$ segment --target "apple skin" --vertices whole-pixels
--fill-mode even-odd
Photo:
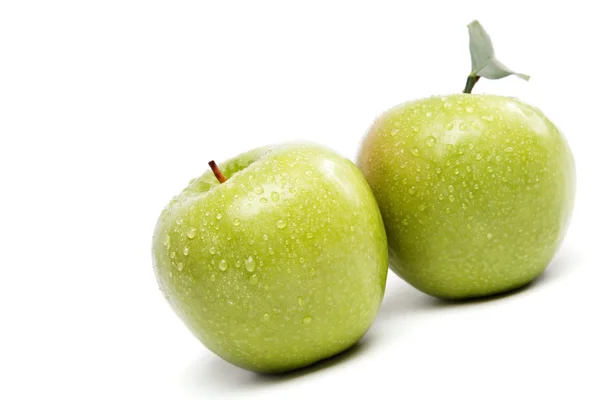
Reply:
[[[374,320],[383,297],[388,265],[387,243],[382,219],[374,197],[363,176],[352,162],[320,146],[294,143],[250,151],[220,165],[221,170],[229,179],[220,185],[210,170],[190,183],[162,212],[154,232],[152,250],[155,273],[161,290],[174,310],[198,339],[209,349],[232,364],[257,372],[279,373],[302,367],[336,354],[355,344],[366,332]]]
[[[573,206],[575,186],[575,168],[572,154],[565,139],[559,131],[539,110],[516,99],[492,95],[459,94],[448,96],[438,96],[406,103],[387,111],[376,120],[363,140],[357,163],[371,187],[380,207],[386,229],[389,246],[390,266],[395,273],[421,291],[440,298],[459,299],[491,295],[523,286],[541,274],[554,256],[565,234]]]

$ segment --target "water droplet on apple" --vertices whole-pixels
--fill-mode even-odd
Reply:
[[[402,169],[406,168],[408,166],[408,162],[405,162],[401,164],[400,167]]]
[[[460,170],[457,168],[455,168],[454,173],[455,175],[459,175],[460,174]]]
[[[401,225],[408,226],[408,220],[405,218],[404,218],[401,223],[403,224]]]
[[[465,110],[468,113],[472,113],[474,111],[473,107],[469,106],[467,106],[466,105]]]
[[[278,192],[273,191],[270,196],[272,201],[277,202],[280,198],[280,196]],[[291,188],[290,191],[291,193]]]
[[[182,271],[183,267],[183,263],[179,262],[176,267],[178,271]]]
[[[313,238],[313,234],[312,232],[308,232],[306,235],[307,238],[309,239]]]
[[[423,211],[428,207],[424,204],[420,204],[418,207],[418,209],[421,211]]]
[[[448,130],[452,130],[454,126],[454,122],[452,121],[449,122],[445,124],[445,129]]]
[[[265,313],[262,318],[262,319],[264,322],[268,322],[270,319],[270,315],[267,313]]]
[[[261,186],[256,186],[254,189],[254,193],[258,195],[262,194],[264,191],[263,187]]]
[[[219,266],[218,266],[221,271],[226,271],[228,267],[227,262],[225,259],[223,259],[219,262]]]
[[[263,234],[263,238],[265,241],[269,239],[268,235],[267,234]]]
[[[233,225],[235,226],[239,226],[241,222],[240,219],[236,218],[233,221]]]
[[[181,225],[183,221],[183,219],[181,218],[177,218],[176,220],[176,224],[179,225]]]
[[[442,169],[438,167],[437,169],[436,167],[436,173],[439,174],[440,174],[442,170],[440,170]]]
[[[487,166],[487,168],[486,168],[489,173],[492,173],[493,172],[493,168],[491,166]]]
[[[419,155],[419,149],[415,147],[410,150],[412,155],[416,157],[420,156]]]
[[[415,186],[411,186],[413,187],[409,188],[408,192],[411,196],[412,195],[416,193],[416,188]]]
[[[281,229],[285,228],[287,224],[285,220],[278,220],[276,224],[277,228]]]
[[[355,231],[355,227],[354,226],[350,226],[350,231],[353,232]]]
[[[210,280],[214,282],[216,278],[216,277],[213,273],[210,277]]]
[[[176,255],[175,252],[171,252],[170,254],[170,258],[172,259],[175,258]]]
[[[251,272],[255,270],[255,262],[252,257],[251,255],[248,259],[245,260],[245,267],[248,272]]]
[[[472,167],[469,165],[466,166],[466,171],[469,172],[471,172],[472,171]]]
[[[256,285],[258,282],[258,278],[256,274],[255,274],[250,277],[250,282],[252,285]]]
[[[420,128],[418,126],[414,125],[413,127],[412,125],[412,130],[415,132],[419,132]]]
[[[188,247],[184,247],[183,252],[183,254],[187,256],[189,253],[189,249]]]
[[[306,316],[302,319],[302,323],[306,325],[311,324],[312,322],[312,317],[310,316]]]
[[[316,272],[317,271],[313,268],[312,267],[309,271],[309,276],[315,276]]]
[[[300,295],[297,299],[298,304],[300,308],[303,308],[305,303],[303,297],[301,296]]]
[[[163,241],[163,245],[168,246],[169,246],[170,242],[170,236],[168,235],[166,235]]]
[[[268,199],[264,197],[262,197],[261,199],[260,197],[260,201],[262,204],[266,204],[268,201]]]
[[[429,136],[426,140],[426,145],[431,148],[431,147],[435,146],[436,142],[436,140],[433,136]]]
[[[193,239],[195,237],[197,230],[196,228],[190,228],[189,230],[188,228],[187,234],[188,238]]]
[[[214,255],[216,252],[216,250],[214,246],[211,246],[209,249],[209,253],[212,255]]]
[[[444,198],[444,196],[441,192],[438,197],[441,202]]]
[[[462,206],[462,209],[466,210],[467,208],[467,207],[466,203],[462,203],[461,208]]]
[[[463,131],[466,130],[467,127],[465,123],[463,122],[462,121],[459,125],[459,130]]]
[[[476,160],[481,160],[483,156],[481,155],[483,154],[478,153],[475,157]]]
[[[449,185],[448,188],[448,190],[450,193],[454,192],[454,187],[453,185]]]
[[[493,237],[494,236],[490,233],[488,233],[487,236],[487,238],[491,240]]]
[[[451,211],[450,208],[446,208],[445,211],[446,214],[450,214]]]
[[[236,268],[240,268],[241,266],[241,262],[238,260],[235,261],[235,266]]]
[[[448,200],[451,202],[454,202],[455,198],[452,194],[448,196]]]

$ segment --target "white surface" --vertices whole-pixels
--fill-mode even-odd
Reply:
[[[600,268],[597,248],[600,200],[596,190],[600,169],[598,48],[599,26],[593,2],[365,1],[361,6],[351,2],[215,1],[9,1],[0,2],[0,239],[2,254],[0,288],[0,399],[150,399],[347,397],[351,394],[410,399],[598,398]],[[398,103],[415,98],[462,90],[470,66],[466,23],[478,17],[493,38],[499,58],[510,67],[532,75],[530,84],[511,77],[503,81],[481,81],[474,91],[514,95],[540,107],[566,133],[577,160],[578,188],[576,208],[567,240],[546,274],[527,289],[499,299],[448,305],[416,292],[391,273],[384,303],[375,325],[356,349],[332,361],[283,377],[264,377],[232,367],[208,351],[188,333],[163,300],[154,279],[150,256],[151,233],[161,208],[193,178],[205,170],[207,160],[227,158],[259,145],[301,138],[322,143],[353,159],[361,136],[378,113]]]

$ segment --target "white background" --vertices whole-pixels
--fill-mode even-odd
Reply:
[[[0,399],[130,399],[269,398],[346,397],[352,394],[407,399],[468,399],[599,398],[600,279],[598,250],[600,146],[599,25],[594,2],[378,1],[353,2],[311,1],[47,1],[5,0],[0,3],[0,269]],[[233,367],[206,350],[172,313],[158,290],[152,270],[150,250],[152,230],[162,207],[194,177],[204,172],[208,159],[222,160],[259,145],[298,139],[320,142],[354,159],[359,141],[374,118],[385,109],[411,99],[461,91],[470,67],[466,24],[477,17],[492,36],[499,58],[511,68],[533,75],[529,84],[515,78],[480,82],[474,91],[513,95],[541,108],[565,133],[576,156],[578,183],[576,207],[567,240],[546,273],[529,288],[502,298],[458,304],[442,303],[412,289],[391,273],[379,318],[358,347],[338,358],[283,377],[265,377]]]

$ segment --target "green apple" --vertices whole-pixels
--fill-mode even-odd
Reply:
[[[573,204],[575,175],[573,157],[565,138],[553,123],[538,109],[513,98],[468,93],[480,75],[471,75],[464,94],[440,96],[409,102],[387,111],[376,120],[363,141],[358,158],[358,165],[371,187],[380,207],[386,229],[389,246],[390,265],[394,272],[418,289],[437,297],[457,299],[491,295],[523,286],[542,273],[553,257],[565,234]],[[510,73],[502,64],[488,65],[481,76],[498,77]],[[479,24],[469,29],[480,29],[474,33],[485,34]],[[496,62],[491,51],[491,61]]]
[[[327,149],[311,144],[286,144],[269,148],[260,148],[241,155],[221,165],[222,177],[217,167],[194,180],[163,210],[154,232],[152,250],[155,273],[160,287],[171,306],[192,332],[206,347],[227,361],[250,370],[271,373],[283,372],[305,366],[343,351],[357,342],[366,332],[374,320],[383,297],[388,265],[387,245],[384,226],[374,197],[362,175],[353,163]]]

